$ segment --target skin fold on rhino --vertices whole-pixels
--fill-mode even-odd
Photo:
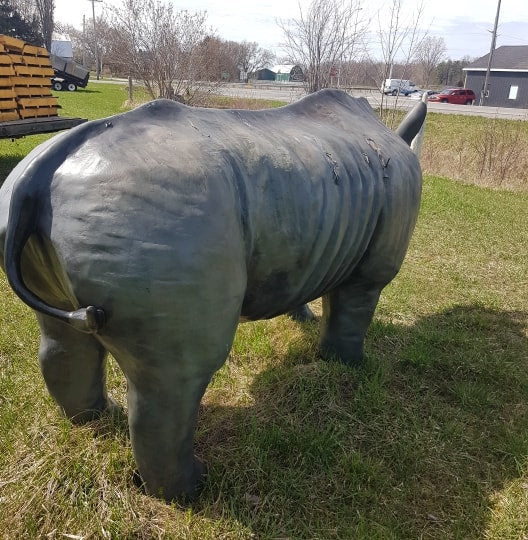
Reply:
[[[355,99],[338,90],[324,90],[283,108],[263,111],[195,109],[167,100],[157,100],[127,113],[83,124],[38,146],[14,169],[0,190],[0,257],[12,289],[36,312],[41,331],[39,362],[47,387],[66,415],[76,421],[85,421],[111,405],[105,386],[105,356],[111,351],[127,379],[128,418],[134,455],[147,492],[170,500],[195,496],[203,478],[203,467],[192,452],[197,408],[211,377],[226,361],[238,322],[272,317],[291,311],[306,315],[305,303],[322,295],[321,357],[353,364],[362,359],[364,336],[383,288],[393,279],[401,266],[418,214],[421,190],[421,172],[417,158],[408,147],[425,119],[425,105],[420,103],[394,134],[379,121],[365,99]]]

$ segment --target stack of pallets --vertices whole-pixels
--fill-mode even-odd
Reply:
[[[56,116],[59,107],[57,98],[52,96],[51,89],[51,78],[54,72],[51,66],[48,51],[43,48],[30,45],[21,40],[0,34],[0,121]]]
[[[17,108],[16,98],[16,94],[11,82],[12,77],[14,77],[15,73],[11,59],[2,43],[0,43],[0,121],[6,121],[15,120],[20,118]]]

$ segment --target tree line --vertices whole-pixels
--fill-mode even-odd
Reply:
[[[276,21],[284,35],[283,56],[278,59],[272,51],[260,47],[256,42],[224,40],[207,24],[207,12],[176,9],[168,0],[123,0],[117,7],[108,7],[94,20],[87,20],[81,29],[54,21],[54,0],[0,0],[0,31],[50,49],[53,30],[70,35],[76,61],[99,72],[105,71],[117,76],[130,76],[143,82],[151,97],[167,97],[192,102],[200,82],[216,82],[246,80],[263,68],[270,67],[275,63],[299,65],[303,70],[306,88],[310,93],[329,86],[347,87],[354,86],[379,87],[384,79],[389,77],[411,79],[422,87],[464,84],[463,68],[470,62],[469,58],[453,61],[446,58],[446,46],[442,37],[434,37],[421,30],[422,4],[409,11],[404,8],[404,0],[388,0],[388,9],[369,16],[365,0],[313,0],[305,10],[299,5],[298,18]]]

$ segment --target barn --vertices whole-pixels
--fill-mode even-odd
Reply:
[[[252,78],[259,80],[274,81],[275,79],[275,73],[271,70],[267,68],[265,68],[258,70],[252,74]]]
[[[484,101],[485,105],[501,107],[522,108],[528,108],[528,44],[519,46],[502,46],[497,48],[493,54],[488,85],[489,92]],[[472,89],[477,97],[477,104],[480,100],[481,92],[484,86],[485,78],[489,60],[489,53],[464,68],[466,75],[466,87]]]
[[[275,81],[280,82],[299,82],[304,80],[303,72],[301,67],[297,65],[277,65],[270,69],[275,73]]]

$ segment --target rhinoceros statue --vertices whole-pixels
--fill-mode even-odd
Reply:
[[[303,314],[305,302],[324,297],[320,348],[322,357],[352,364],[362,359],[364,337],[382,290],[399,272],[419,210],[421,179],[420,162],[408,146],[423,124],[426,106],[421,102],[394,134],[380,122],[365,99],[355,99],[337,90],[324,90],[283,108],[261,111],[196,109],[168,100],[157,100],[126,113],[83,124],[38,146],[12,171],[0,190],[0,259],[14,293],[35,310],[41,332],[39,356],[41,370],[50,393],[68,417],[80,422],[113,405],[105,388],[105,356],[109,351],[120,365],[128,384],[128,416],[133,453],[147,492],[168,500],[194,497],[203,479],[204,467],[192,452],[198,406],[211,377],[226,361],[239,322],[273,317],[291,311]]]

